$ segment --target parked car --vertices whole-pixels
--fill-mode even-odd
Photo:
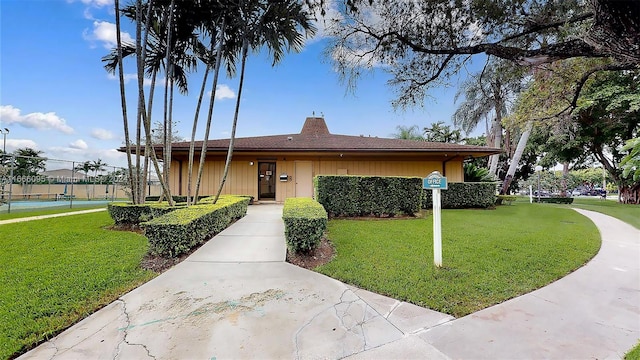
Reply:
[[[582,195],[582,193],[579,189],[575,189],[571,192],[571,196],[578,196]]]
[[[540,192],[540,197],[550,197],[550,193],[548,191],[542,190]],[[536,197],[538,197],[538,191],[536,190],[533,191],[533,196]]]

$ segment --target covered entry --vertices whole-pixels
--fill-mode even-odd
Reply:
[[[276,162],[258,162],[258,169],[259,172],[258,177],[258,200],[275,200],[276,196]]]

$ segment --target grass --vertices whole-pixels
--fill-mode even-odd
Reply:
[[[0,258],[4,259],[0,271],[0,360],[22,352],[47,339],[133,288],[155,276],[152,272],[141,269],[140,262],[148,248],[148,241],[142,236],[134,233],[113,231],[104,228],[114,224],[107,212],[94,213],[20,223],[0,225]]]
[[[361,288],[460,317],[541,287],[579,268],[596,254],[600,246],[599,233],[594,224],[575,211],[545,204],[518,203],[511,206],[501,206],[494,210],[444,210],[442,214],[443,242],[443,268],[434,268],[433,261],[432,218],[422,219],[368,221],[354,220],[330,220],[328,228],[329,237],[336,247],[337,255],[333,261],[315,269],[322,273]]]
[[[640,342],[638,342],[638,344],[627,353],[624,358],[626,360],[640,360]]]
[[[0,213],[0,220],[5,220],[35,216],[55,214],[62,213],[78,211],[101,208],[106,208],[106,204],[95,204],[97,205],[77,206],[72,207],[74,208],[69,208],[68,205],[65,207],[50,208],[42,209],[24,209],[16,210],[12,209],[11,213]],[[6,205],[4,205],[0,210],[6,211]]]
[[[638,229],[640,229],[640,205],[630,204],[625,204],[610,200],[604,200],[589,198],[585,198],[575,197],[572,207],[599,212],[616,218],[633,226]]]

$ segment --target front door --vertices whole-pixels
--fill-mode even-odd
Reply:
[[[276,162],[258,162],[258,169],[259,172],[258,177],[258,200],[275,200],[276,184]]]
[[[313,163],[310,161],[295,161],[295,197],[313,197]]]

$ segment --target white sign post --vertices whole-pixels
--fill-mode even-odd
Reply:
[[[438,171],[434,171],[430,175],[423,179],[423,189],[432,189],[433,211],[433,219],[434,263],[436,267],[442,267],[442,248],[441,225],[441,190],[447,190],[448,188],[447,179],[441,175]]]

